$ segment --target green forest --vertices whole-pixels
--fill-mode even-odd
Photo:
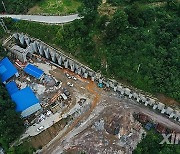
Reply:
[[[152,130],[148,131],[147,130],[147,134],[138,145],[136,149],[133,152],[133,154],[176,154],[180,153],[180,146],[178,145],[167,145],[166,143],[162,144],[159,144],[163,139],[162,135],[157,133],[153,128]]]
[[[85,17],[81,20],[77,20],[70,24],[67,24],[63,26],[53,25],[45,25],[37,23],[32,23],[25,21],[16,22],[8,20],[6,21],[9,29],[13,31],[17,31],[27,33],[34,37],[38,38],[57,47],[64,49],[64,51],[97,71],[101,71],[106,77],[114,78],[119,81],[129,83],[134,86],[148,92],[155,94],[162,93],[180,102],[180,51],[180,33],[179,2],[175,0],[173,1],[164,1],[163,5],[157,6],[147,4],[147,2],[142,3],[143,0],[136,1],[124,0],[123,7],[117,7],[116,12],[112,15],[102,15],[98,10],[101,1],[94,0],[90,1],[85,0],[81,0],[84,5],[79,10],[80,14]],[[115,1],[109,0],[113,6],[121,5]],[[156,2],[155,0],[151,0],[152,2]]]
[[[16,14],[20,14],[27,13],[29,8],[33,7],[36,3],[40,1],[41,0],[3,0],[4,3],[4,7],[2,2],[0,2],[0,13]]]

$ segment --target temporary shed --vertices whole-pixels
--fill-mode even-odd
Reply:
[[[18,76],[19,75],[17,70],[16,68],[10,61],[6,56],[5,58],[0,61],[0,76],[1,82],[3,82],[5,84],[7,80],[13,76],[14,75]]]
[[[41,107],[41,105],[40,107],[39,101],[33,92],[30,87],[27,87],[23,89],[18,91],[15,93],[11,95],[12,100],[16,103],[16,111],[19,112],[23,112],[20,114],[24,117],[28,116],[37,111],[42,108]]]
[[[24,69],[25,72],[30,75],[38,79],[40,79],[44,73],[42,70],[31,64],[28,64]]]
[[[10,96],[15,93],[19,90],[15,82],[13,81],[10,82],[6,84],[6,88]]]

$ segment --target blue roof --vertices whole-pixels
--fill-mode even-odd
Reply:
[[[30,87],[27,87],[11,95],[12,100],[16,103],[16,111],[21,112],[25,110],[33,105],[34,105],[38,103],[39,103],[39,101],[35,95]]]
[[[31,64],[28,64],[24,69],[25,72],[30,75],[38,79],[42,78],[41,77],[44,73],[42,70]]]
[[[19,90],[15,82],[13,81],[11,82],[10,82],[6,84],[6,88],[10,96]]]
[[[1,82],[2,82],[6,81],[18,72],[16,68],[10,61],[7,57],[3,59],[0,61],[0,68],[1,72],[0,70],[0,76]]]

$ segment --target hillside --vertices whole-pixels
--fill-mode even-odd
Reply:
[[[133,3],[129,1],[127,7],[124,8],[118,7],[115,13],[110,16],[99,14],[97,7],[101,4],[94,0],[89,3],[85,0],[84,1],[84,9],[79,9],[84,17],[83,20],[76,21],[71,24],[60,26],[41,25],[41,24],[25,22],[24,21],[8,24],[11,30],[27,33],[35,37],[39,38],[48,43],[54,44],[57,47],[63,48],[65,52],[68,52],[82,62],[88,65],[95,70],[99,70],[106,76],[120,80],[123,82],[129,83],[138,88],[154,94],[164,94],[179,101],[180,99],[180,72],[179,68],[180,64],[180,51],[179,53],[180,45],[180,19],[178,15],[179,7],[178,1],[167,1],[169,2],[159,6],[143,4],[139,2]]]

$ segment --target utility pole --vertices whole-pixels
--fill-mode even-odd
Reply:
[[[2,18],[0,18],[0,24],[5,32],[6,34],[8,31],[8,30]]]
[[[4,8],[5,12],[7,12],[7,10],[3,1],[2,0],[2,4]]]

